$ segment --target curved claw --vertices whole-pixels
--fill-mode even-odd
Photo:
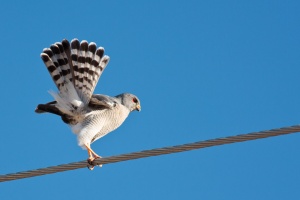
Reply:
[[[88,163],[87,167],[89,170],[93,170],[94,169],[94,165],[92,163],[93,160],[90,158],[88,160],[87,158],[87,163]]]
[[[93,170],[95,166],[97,166],[102,167],[103,165],[102,164],[98,165],[94,165],[93,162],[96,158],[101,158],[100,155],[99,157],[93,158],[88,158],[87,160],[88,164],[87,167],[89,170]]]
[[[87,168],[92,171],[93,170],[95,166],[89,165],[87,165]]]

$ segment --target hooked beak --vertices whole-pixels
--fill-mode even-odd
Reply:
[[[141,106],[138,104],[136,107],[137,112],[138,111],[141,111]]]

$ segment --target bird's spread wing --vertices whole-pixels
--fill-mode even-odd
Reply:
[[[104,54],[104,48],[102,47],[97,48],[96,44],[93,42],[89,43],[85,40],[79,42],[79,39],[73,39],[70,44],[65,38],[62,42],[58,42],[43,50],[41,57],[47,68],[53,80],[60,92],[62,96],[70,96],[70,92],[74,97],[73,99],[77,100],[76,97],[79,97],[79,99],[85,106],[89,103],[92,96],[93,92],[102,73],[109,61],[109,57]],[[75,90],[77,94],[73,94],[72,90]],[[75,88],[65,88],[71,86]],[[68,94],[62,94],[68,92]]]

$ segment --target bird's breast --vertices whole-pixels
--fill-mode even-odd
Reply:
[[[100,138],[119,127],[124,121],[127,117],[129,113],[129,109],[124,106],[120,104],[117,104],[116,106],[111,109],[100,110],[96,110],[89,112],[91,113],[86,114],[82,121],[76,124],[71,126],[73,132],[76,134],[84,135],[84,137],[88,137],[92,141],[94,141]]]
[[[103,124],[102,128],[99,130],[100,134],[106,134],[114,130],[120,126],[125,120],[127,117],[129,113],[129,110],[125,107],[123,105],[117,104],[117,106],[111,109],[105,110],[107,111],[100,115],[99,116],[99,124]]]

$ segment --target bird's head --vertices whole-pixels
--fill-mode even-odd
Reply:
[[[136,111],[141,111],[141,107],[139,99],[134,95],[129,93],[122,93],[124,94],[117,95],[116,98],[120,99],[121,104],[128,108],[131,111],[138,110]]]

